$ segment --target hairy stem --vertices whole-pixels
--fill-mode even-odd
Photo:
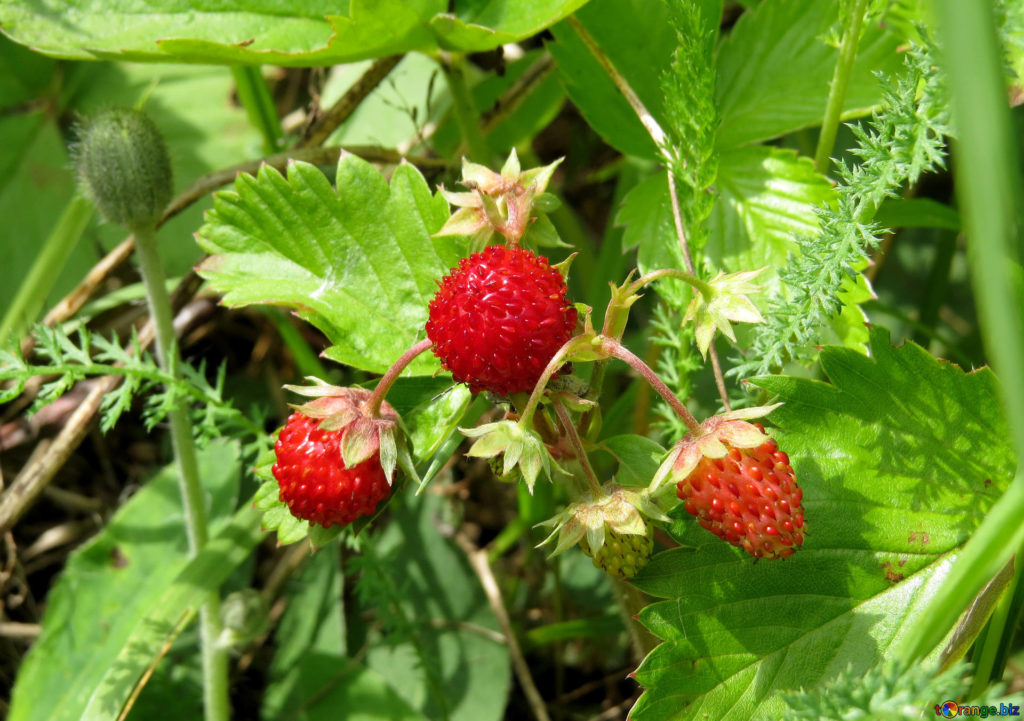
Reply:
[[[424,339],[410,348],[392,365],[381,379],[366,403],[366,409],[371,416],[376,416],[379,412],[382,403],[391,386],[413,359],[432,346],[432,340]]]
[[[685,268],[691,275],[695,272],[686,232],[683,222],[682,215],[677,190],[675,177],[670,166],[666,171],[671,205],[673,214],[674,225]]]
[[[562,403],[557,399],[552,403],[557,416],[584,472],[590,490],[595,498],[601,496],[601,488],[600,483],[590,463],[589,458],[584,448],[576,427],[568,411]]]
[[[824,175],[828,174],[830,158],[834,145],[843,105],[845,101],[849,80],[857,54],[863,22],[868,0],[855,0],[844,28],[839,55],[831,83],[815,157],[817,168]]]
[[[581,345],[589,343],[589,339],[583,336],[576,336],[565,343],[555,354],[545,368],[533,390],[523,411],[519,422],[524,428],[529,427],[533,420],[533,416],[547,385],[551,378],[564,363],[566,358]]]
[[[154,325],[158,361],[165,372],[177,377],[179,365],[173,327],[170,299],[166,289],[166,280],[157,249],[155,227],[151,226],[133,228],[140,266],[146,290],[150,315]],[[190,421],[186,409],[178,408],[168,414],[172,443],[183,501],[190,556],[195,558],[208,541],[207,516]],[[219,591],[207,594],[200,612],[200,628],[204,689],[204,712],[206,721],[225,721],[230,717],[228,693],[228,659],[225,651],[218,649],[216,643],[221,631]]]
[[[667,171],[669,191],[673,215],[674,224],[684,263],[689,273],[694,274],[694,268],[679,203],[674,175],[670,166]],[[719,358],[713,342],[708,348],[717,389],[724,407],[727,412],[731,407]]]
[[[603,350],[612,356],[624,361],[636,370],[662,397],[686,425],[691,432],[699,432],[700,424],[680,400],[645,362],[620,343],[612,339],[605,338],[602,343]]]

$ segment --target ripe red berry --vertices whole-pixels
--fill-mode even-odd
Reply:
[[[677,495],[684,503],[685,510],[698,518],[702,527],[734,545],[742,547],[754,557],[769,559],[789,557],[802,544],[806,530],[802,505],[802,491],[798,486],[788,457],[772,438],[757,447],[743,449],[731,447],[727,455],[721,458],[703,457],[687,477],[677,483]]]
[[[346,525],[360,517],[373,514],[378,503],[390,496],[391,490],[380,462],[379,452],[350,469],[345,467],[339,446],[343,430],[324,431],[318,427],[321,420],[297,412],[292,414],[281,431],[275,445],[276,461],[272,468],[272,472],[280,487],[279,499],[287,505],[294,516],[328,528],[334,525]]]
[[[573,335],[578,313],[567,299],[567,286],[561,273],[544,258],[517,246],[492,246],[461,261],[458,267],[439,282],[440,287],[430,305],[426,332],[433,344],[433,351],[458,382],[466,382],[473,393],[486,390],[501,395],[531,391],[554,354]]]

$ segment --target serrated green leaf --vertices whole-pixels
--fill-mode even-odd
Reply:
[[[602,442],[602,446],[615,457],[619,464],[614,482],[624,486],[647,486],[651,481],[667,451],[661,445],[643,436],[631,435],[621,435],[608,438]]]
[[[319,170],[306,163],[291,163],[287,178],[265,166],[256,177],[241,175],[233,190],[217,194],[213,210],[198,235],[199,244],[212,255],[198,269],[231,307],[263,302],[295,308],[298,315],[319,327],[335,345],[324,351],[327,357],[367,371],[382,372],[422,336],[428,305],[436,290],[435,279],[445,274],[458,258],[453,239],[430,239],[449,216],[446,200],[431,194],[420,172],[407,164],[396,169],[389,186],[375,167],[347,153],[338,162],[337,193]],[[411,363],[407,373],[425,375],[437,371],[437,360],[430,354],[423,354]]]
[[[209,0],[187,5],[161,0],[140,9],[126,2],[55,2],[46,6],[10,4],[0,6],[0,22],[11,37],[46,54],[75,59],[111,59],[218,64],[270,64],[288,66],[323,66],[415,50],[434,53],[438,50],[483,51],[528,37],[575,10],[587,0],[560,0],[542,3],[535,0],[457,1],[451,14],[446,0],[354,0],[323,9],[296,1],[252,3],[229,10]]]
[[[719,48],[717,96],[721,122],[717,138],[720,148],[730,148],[766,140],[821,122],[839,49],[827,44],[824,39],[829,29],[837,20],[840,4],[813,0],[765,0],[754,9],[744,13]],[[901,59],[897,49],[905,39],[886,28],[873,25],[864,30],[847,88],[843,118],[865,115],[881,101],[881,89],[873,72],[880,71],[890,73],[899,70]]]
[[[709,221],[710,236],[703,252],[716,268],[730,273],[784,264],[795,249],[794,235],[814,235],[818,228],[817,208],[834,201],[835,193],[829,182],[814,170],[812,162],[788,150],[759,146],[753,146],[724,152],[720,155],[717,188],[720,193]],[[638,267],[643,273],[661,267],[683,268],[673,224],[667,180],[664,174],[657,174],[643,181],[627,194],[615,222],[626,226],[622,241],[624,250],[638,246]],[[773,273],[766,273],[759,281],[768,281]]]
[[[721,719],[778,718],[784,706],[777,692],[812,689],[850,667],[855,674],[878,663],[897,644],[943,580],[951,561],[1012,478],[1016,464],[1001,411],[995,377],[987,368],[968,375],[952,364],[936,360],[914,343],[892,349],[884,331],[874,330],[871,339],[871,358],[839,346],[823,349],[820,362],[832,383],[772,376],[753,381],[785,403],[770,416],[780,445],[789,455],[801,486],[809,533],[803,547],[790,560],[754,563],[746,554],[719,541],[681,511],[672,532],[686,548],[658,554],[633,582],[662,601],[645,609],[641,620],[666,641],[647,658],[636,677],[648,689],[630,716],[638,721],[711,717]]]
[[[130,639],[151,641],[167,630],[167,624],[147,624],[147,617],[165,610],[170,624],[178,623],[178,609],[164,608],[159,604],[180,573],[189,565],[187,542],[177,476],[173,465],[163,469],[124,505],[100,534],[72,554],[57,585],[49,592],[42,633],[18,672],[10,710],[10,721],[82,719],[89,704],[116,706],[126,699],[125,689],[155,658],[131,647]],[[213,534],[224,528],[236,501],[239,479],[238,445],[232,442],[220,442],[199,453],[199,467],[211,505],[209,510]],[[117,690],[105,686],[110,695],[94,697],[102,682],[120,678]]]
[[[817,208],[834,201],[835,193],[829,182],[815,170],[810,160],[783,149],[755,146],[721,153],[717,186],[720,194],[710,220],[710,238],[704,251],[718,269],[734,272],[784,264],[795,247],[793,236],[816,234],[818,227]]]

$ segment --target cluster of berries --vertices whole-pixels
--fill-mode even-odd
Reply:
[[[500,396],[537,392],[557,371],[560,355],[576,338],[585,337],[598,349],[603,339],[590,327],[577,337],[578,312],[569,299],[563,269],[518,244],[508,228],[528,225],[520,200],[537,194],[534,186],[524,191],[521,182],[526,173],[489,174],[474,166],[476,194],[448,194],[464,207],[451,218],[461,231],[485,229],[506,235],[506,244],[488,246],[464,259],[442,280],[429,308],[425,342],[456,381],[467,384],[473,393],[484,391]],[[684,507],[707,530],[758,558],[785,558],[803,543],[805,531],[801,494],[787,456],[753,419],[770,411],[771,407],[722,414],[691,428],[691,433],[673,448],[645,493],[593,484],[591,494],[551,520],[559,537],[557,552],[576,544],[612,575],[629,579],[645,564],[653,548],[651,519],[669,520],[652,498],[669,479]],[[384,380],[376,392],[320,386],[305,392],[316,399],[297,408],[278,437],[273,474],[280,487],[279,497],[295,516],[326,528],[373,514],[379,504],[390,496],[395,467],[393,452],[398,416],[382,399],[387,385]],[[513,425],[493,424],[506,440],[489,440],[486,453],[497,476],[507,479],[521,477],[513,467],[524,451],[523,433]],[[488,223],[492,211],[480,186],[505,202],[505,223]],[[635,300],[632,289],[618,300],[624,309]],[[730,298],[709,296],[719,306]]]

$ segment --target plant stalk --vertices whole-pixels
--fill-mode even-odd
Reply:
[[[667,170],[667,177],[674,224],[678,240],[686,269],[691,275],[695,273],[694,267],[685,229],[683,224],[681,210],[677,193],[675,179],[671,166]],[[731,411],[731,404],[728,397],[727,389],[716,347],[712,341],[708,349],[717,389],[725,411]]]
[[[388,370],[378,383],[373,392],[366,402],[366,407],[369,414],[374,417],[379,413],[384,398],[392,385],[412,360],[432,346],[432,340],[424,339],[414,345],[403,354]]]
[[[567,341],[554,355],[544,370],[533,390],[526,405],[521,414],[519,424],[524,427],[529,427],[533,420],[533,416],[547,385],[551,378],[563,364],[566,358],[581,345],[589,344],[590,339],[584,336],[576,336]]]
[[[638,622],[638,615],[647,604],[646,597],[642,592],[627,581],[613,579],[613,589],[615,598],[628,631],[635,658],[640,662],[661,642]]]
[[[491,153],[482,133],[480,116],[465,78],[465,61],[461,56],[453,55],[441,64],[451,95],[453,113],[468,149],[470,158],[481,164],[489,164]]]
[[[279,151],[283,135],[279,117],[269,88],[259,66],[232,66],[231,70],[235,81],[239,100],[246,112],[250,122],[260,133],[263,140],[263,150],[267,155]]]
[[[133,227],[140,267],[146,289],[150,315],[154,326],[158,361],[164,372],[180,378],[179,362],[174,334],[170,300],[166,287],[166,279],[157,248],[155,226]],[[172,443],[183,501],[190,556],[195,558],[208,541],[208,522],[190,421],[186,409],[178,408],[168,414]],[[200,628],[204,689],[204,713],[206,721],[226,721],[230,717],[228,693],[228,658],[226,652],[216,646],[221,630],[219,594],[216,590],[208,594],[200,611]]]
[[[583,445],[576,427],[568,411],[562,403],[557,399],[552,403],[557,416],[584,472],[591,494],[596,498],[602,495],[601,485],[593,469]]]
[[[610,355],[624,361],[636,370],[663,398],[686,425],[691,432],[698,433],[701,428],[700,424],[680,400],[645,362],[620,343],[611,339],[606,338],[602,343],[602,348]]]
[[[36,319],[55,281],[92,217],[94,204],[83,196],[76,196],[69,203],[37,256],[0,322],[0,347],[6,346],[21,337]]]
[[[827,175],[843,106],[845,101],[850,77],[857,54],[868,0],[854,0],[849,16],[845,25],[839,55],[831,83],[815,157],[816,166],[821,174]]]

